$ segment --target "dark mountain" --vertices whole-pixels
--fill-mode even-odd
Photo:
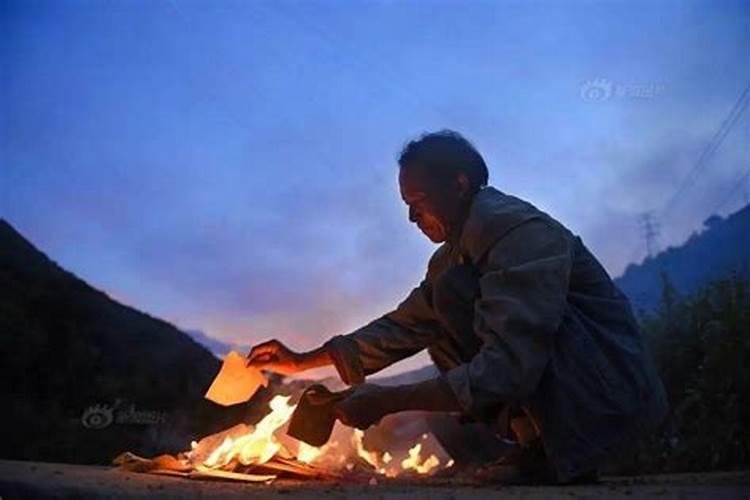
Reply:
[[[5,221],[0,218],[0,363],[2,367],[3,435],[2,458],[106,463],[124,449],[145,454],[189,447],[188,437],[196,437],[238,417],[203,400],[202,395],[221,364],[210,352],[172,325],[117,302],[60,267],[38,250]]]
[[[221,359],[229,352],[233,350],[242,353],[248,352],[251,346],[249,345],[239,345],[233,344],[217,339],[198,329],[192,329],[188,330],[182,330],[194,340],[206,348],[217,357]]]
[[[652,258],[648,258],[639,265],[630,265],[622,276],[614,281],[631,300],[636,310],[642,312],[653,312],[660,302],[665,277],[678,293],[684,295],[692,294],[710,281],[726,278],[732,275],[742,279],[750,279],[750,204],[724,219],[718,216],[712,216],[705,221],[703,231],[693,234],[682,246],[675,248],[669,248]]]

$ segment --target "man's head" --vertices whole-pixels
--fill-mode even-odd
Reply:
[[[439,243],[456,236],[462,225],[473,197],[488,182],[488,170],[482,157],[472,144],[458,133],[450,130],[444,130],[425,134],[404,146],[399,159],[400,172],[399,181],[402,198],[409,208],[409,217],[432,242]]]

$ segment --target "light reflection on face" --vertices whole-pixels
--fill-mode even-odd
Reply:
[[[422,232],[434,243],[443,243],[448,237],[449,231],[447,219],[433,190],[422,174],[416,171],[401,169],[399,177],[399,183],[402,198],[409,208],[409,220],[417,225]]]

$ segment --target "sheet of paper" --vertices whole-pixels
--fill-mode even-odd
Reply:
[[[252,482],[261,482],[265,483],[273,481],[276,477],[276,475],[260,475],[239,473],[200,467],[197,470],[190,472],[189,477],[192,479],[228,479],[237,481]]]
[[[231,351],[225,357],[222,367],[204,397],[218,404],[228,406],[248,401],[261,385],[267,386],[268,381],[259,369],[245,366],[246,358],[235,351]]]

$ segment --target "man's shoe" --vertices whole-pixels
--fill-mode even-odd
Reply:
[[[494,462],[463,471],[459,476],[475,484],[554,485],[561,485],[596,484],[599,479],[598,470],[587,471],[565,482],[559,482],[554,468],[545,453],[541,440],[537,440],[524,447],[519,446],[512,449],[500,459]]]

